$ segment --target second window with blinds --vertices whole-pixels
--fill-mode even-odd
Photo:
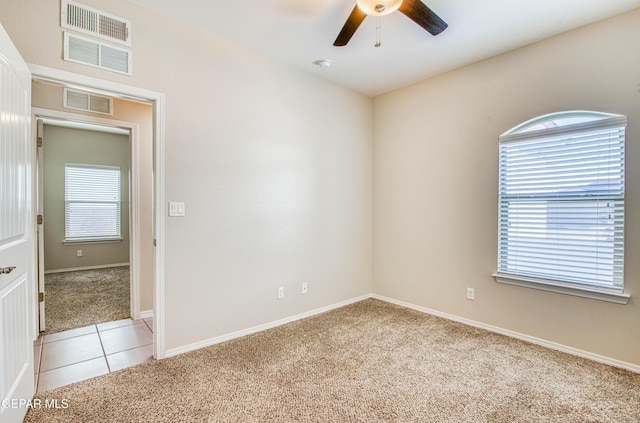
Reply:
[[[119,167],[103,166],[83,164],[65,164],[65,242],[121,241],[121,172]]]

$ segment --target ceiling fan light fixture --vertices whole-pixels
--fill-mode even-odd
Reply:
[[[372,16],[382,16],[387,15],[396,11],[401,5],[403,0],[356,0],[358,7],[366,14]]]

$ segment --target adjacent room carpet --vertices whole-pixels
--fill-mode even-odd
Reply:
[[[30,410],[25,422],[480,422],[640,422],[640,374],[611,367],[369,298],[361,302],[276,328],[160,361],[150,361],[135,367],[39,394],[40,401],[68,400],[68,408]]]
[[[46,329],[45,333],[49,334],[86,326],[130,317],[130,289],[129,266],[112,268],[45,274],[45,307]]]

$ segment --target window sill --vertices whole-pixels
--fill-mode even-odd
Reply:
[[[63,245],[70,245],[87,244],[91,244],[114,243],[118,243],[123,241],[123,238],[107,238],[103,239],[89,239],[67,240],[63,240]]]
[[[508,274],[499,273],[495,273],[491,275],[494,276],[497,282],[512,285],[576,296],[621,304],[626,304],[630,298],[630,295],[622,292],[615,292],[597,288],[579,287],[566,283]]]

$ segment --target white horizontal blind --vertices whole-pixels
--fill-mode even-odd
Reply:
[[[504,136],[500,138],[499,179],[499,235],[498,272],[601,289],[623,291],[624,201],[624,152],[626,117],[616,117],[601,120]]]
[[[99,240],[120,239],[121,235],[120,214],[120,168],[114,167],[74,164],[65,164],[65,241],[92,241]]]

